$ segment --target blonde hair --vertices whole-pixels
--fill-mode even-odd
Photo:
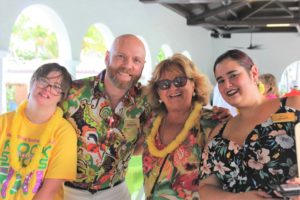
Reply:
[[[276,79],[274,75],[269,73],[265,73],[267,74],[262,74],[259,76],[259,80],[266,86],[269,86],[269,89],[263,93],[266,95],[271,94],[277,95],[275,96],[279,97],[279,90],[278,88]]]
[[[212,87],[206,75],[197,70],[197,68],[194,63],[185,56],[181,54],[177,53],[171,57],[160,62],[156,67],[153,73],[152,72],[152,77],[144,91],[144,94],[148,96],[148,101],[152,107],[153,110],[157,112],[166,112],[166,108],[165,108],[164,104],[159,103],[159,98],[158,91],[156,86],[156,82],[160,79],[163,73],[167,71],[172,72],[182,72],[195,83],[195,96],[193,96],[192,101],[197,101],[203,105],[207,104],[209,100],[210,94]]]

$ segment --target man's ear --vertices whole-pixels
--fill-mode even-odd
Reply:
[[[105,58],[105,65],[108,66],[109,66],[110,60],[110,52],[108,51],[106,51]]]

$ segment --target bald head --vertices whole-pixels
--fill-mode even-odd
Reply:
[[[111,82],[113,86],[122,89],[128,89],[136,83],[140,77],[144,66],[146,53],[145,48],[143,43],[137,36],[129,34],[125,34],[120,36],[115,39],[110,50],[106,54],[105,60],[107,69],[107,83]]]
[[[132,34],[123,34],[125,35],[121,35],[116,38],[115,39],[111,47],[110,52],[113,53],[119,49],[120,47],[125,46],[128,48],[132,47],[136,48],[136,51],[139,51],[139,56],[145,60],[145,48],[143,42],[136,36]]]

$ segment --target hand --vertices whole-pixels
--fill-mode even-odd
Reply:
[[[263,191],[258,190],[256,191],[250,191],[246,192],[238,193],[236,197],[238,197],[235,199],[250,200],[256,200],[269,199],[269,200],[273,199],[272,196],[267,193]]]
[[[294,177],[294,178],[287,180],[287,182],[285,183],[292,184],[300,184],[300,178],[298,177]]]
[[[141,134],[136,144],[135,151],[134,149],[133,155],[141,155],[143,153],[144,149],[145,135],[143,134]]]
[[[294,178],[287,180],[287,182],[285,183],[290,184],[296,184],[294,185],[300,184],[300,178],[298,177],[294,177]],[[296,196],[292,196],[288,198],[290,199],[295,200],[300,200],[300,195]]]
[[[229,110],[225,108],[221,107],[213,106],[213,113],[215,114],[214,117],[216,119],[220,121],[221,122],[225,122],[229,120],[231,117],[232,119],[232,116]]]
[[[282,187],[285,185],[288,185],[284,187],[295,185],[298,185],[299,187],[300,182],[300,178],[296,177],[295,177],[291,179],[290,179],[285,183],[287,184],[283,184]],[[294,194],[296,195],[291,195],[285,194],[285,199],[300,200],[300,195]],[[280,191],[274,190],[274,193],[279,197],[283,197]],[[298,193],[297,191],[296,193]]]

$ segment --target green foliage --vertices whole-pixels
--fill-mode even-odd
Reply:
[[[128,165],[128,169],[125,180],[129,190],[131,194],[140,190],[143,185],[143,177],[142,160],[142,156],[132,156],[130,160]]]
[[[30,60],[34,59],[39,58],[43,60],[57,58],[59,53],[58,48],[58,43],[57,38],[55,33],[50,31],[49,29],[38,24],[33,23],[29,17],[25,15],[21,15],[18,19],[13,28],[11,41],[10,45],[10,49],[13,54],[20,59],[25,60]]]
[[[166,59],[166,56],[163,50],[162,51],[162,47],[159,51],[159,52],[156,58],[157,62],[161,62],[162,60]]]
[[[83,40],[82,49],[83,53],[87,55],[97,55],[100,57],[104,56],[105,52],[106,52],[107,48],[105,45],[104,37],[103,36],[101,32],[97,27],[98,26],[92,25],[88,30]]]
[[[16,106],[16,98],[15,100],[16,92],[16,87],[13,85],[7,85],[6,88],[6,105],[7,111],[11,111],[15,109],[14,106],[15,104]]]

